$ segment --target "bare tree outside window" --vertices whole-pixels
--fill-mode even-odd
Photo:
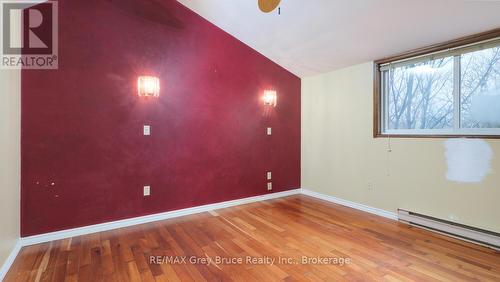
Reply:
[[[496,128],[500,127],[500,47],[468,53],[461,56],[461,127],[468,128]]]
[[[449,57],[427,62],[413,64],[389,70],[389,129],[421,129],[452,128],[453,124],[453,57]]]
[[[495,44],[490,43],[487,48],[481,45],[464,47],[461,51],[448,51],[435,55],[419,58],[411,58],[406,61],[385,64],[381,69],[382,80],[383,120],[383,130],[392,134],[400,132],[406,134],[414,132],[418,134],[432,133],[441,134],[490,134],[500,135],[500,41]]]

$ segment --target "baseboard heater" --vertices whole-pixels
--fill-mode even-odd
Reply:
[[[471,242],[492,248],[500,251],[500,234],[490,231],[485,230],[440,219],[400,209],[398,209],[398,219],[411,225],[427,229]]]

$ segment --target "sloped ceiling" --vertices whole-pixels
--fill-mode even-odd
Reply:
[[[364,62],[378,59],[416,48],[495,28],[500,27],[500,0],[340,0],[282,0],[280,7],[281,15],[277,10],[268,14],[261,13],[255,0],[178,0],[184,5],[264,55],[300,77],[309,76]]]

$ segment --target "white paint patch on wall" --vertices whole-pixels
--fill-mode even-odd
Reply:
[[[457,182],[468,183],[480,183],[491,170],[491,160],[493,156],[493,152],[488,143],[480,139],[469,139],[461,138],[459,139],[449,139],[444,142],[445,149],[445,153],[448,169],[446,176],[448,180]]]

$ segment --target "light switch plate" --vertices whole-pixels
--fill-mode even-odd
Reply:
[[[151,133],[151,129],[150,125],[144,125],[143,130],[144,137],[145,136],[149,136]]]
[[[267,135],[272,135],[272,128],[271,127],[267,127]]]
[[[272,182],[268,182],[267,185],[267,190],[270,191],[272,190]]]
[[[144,196],[150,196],[150,186],[144,186],[143,193]]]
[[[267,172],[267,180],[271,180],[272,178],[272,172]]]

